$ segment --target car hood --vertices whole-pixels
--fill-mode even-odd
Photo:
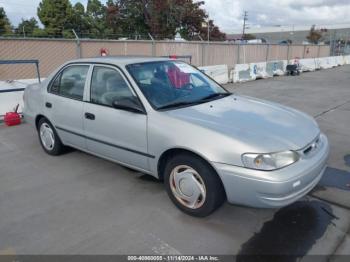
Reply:
[[[302,148],[315,139],[320,132],[317,124],[313,118],[299,111],[278,104],[244,96],[231,95],[225,98],[219,99],[206,103],[180,109],[168,111],[168,114],[172,117],[219,133],[246,144],[250,148],[254,148],[260,152],[273,152],[285,150],[297,150]]]

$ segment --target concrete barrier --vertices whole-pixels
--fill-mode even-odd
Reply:
[[[15,108],[18,103],[19,107],[18,112],[22,112],[23,108],[23,90],[21,89],[25,89],[29,84],[38,83],[38,79],[21,79],[23,80],[5,81],[0,81],[0,119],[2,119],[4,114],[7,112],[11,111]]]
[[[344,59],[344,57],[342,56],[335,56],[334,59],[335,57],[335,62],[337,65],[338,66],[343,66],[345,64]]]
[[[231,80],[235,83],[250,81],[256,80],[256,76],[253,71],[249,64],[237,64],[231,72],[230,75]]]
[[[199,69],[212,78],[217,82],[221,84],[226,84],[229,82],[229,78],[228,67],[227,65],[213,65],[215,66],[211,66],[199,67]]]
[[[301,59],[299,60],[300,68],[302,72],[311,72],[316,70],[316,62],[314,58],[309,58],[307,59]]]
[[[271,61],[263,63],[237,64],[234,69],[230,73],[230,80],[236,83],[255,80],[255,79],[271,77],[285,74],[287,63],[292,64],[299,63],[301,71],[305,72],[308,71],[313,71],[321,69],[329,69],[334,67],[343,65],[350,64],[350,55],[345,56],[338,56],[318,58],[298,59],[293,59],[289,61],[285,60],[275,61]]]
[[[315,62],[316,70],[320,70],[321,68],[321,62],[319,58],[315,58]]]
[[[350,65],[350,55],[346,55],[348,56],[344,56],[344,63],[348,65],[349,63]]]
[[[320,64],[320,68],[323,69],[328,69],[332,68],[336,66],[334,58],[330,57],[326,57],[322,58],[318,58]]]
[[[261,62],[259,63],[250,63],[249,65],[251,69],[252,71],[253,69],[253,74],[255,75],[256,79],[264,79],[269,77],[273,77],[267,74],[266,67],[266,62]]]
[[[278,61],[270,61],[266,63],[266,72],[269,76],[273,77],[274,76],[280,76],[284,75],[286,71],[287,61],[288,60],[282,60]]]
[[[338,66],[338,62],[336,57],[334,56],[332,57],[330,57],[330,61],[333,69],[333,67],[336,67]]]

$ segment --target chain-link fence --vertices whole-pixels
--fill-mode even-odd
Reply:
[[[133,56],[137,55],[146,56],[169,56],[173,55],[182,56],[191,56],[191,63],[197,66],[203,66],[225,64],[232,68],[236,64],[281,60],[288,60],[296,58],[309,58],[330,56],[330,46],[326,45],[286,45],[264,44],[236,44],[219,42],[171,41],[133,40],[95,40],[81,39],[77,40],[57,39],[40,39],[32,38],[28,39],[2,38],[0,41],[0,60],[33,59],[39,60],[40,64],[40,74],[45,77],[61,64],[71,59],[91,57],[97,57],[101,55],[101,49],[105,50],[109,56]],[[36,78],[35,67],[27,65],[15,65],[17,66],[0,65],[0,80]]]
[[[40,72],[41,76],[46,76],[61,64],[69,60],[77,57],[77,45],[75,41],[65,40],[32,40],[4,39],[0,41],[0,60],[14,60],[35,59],[39,60]],[[0,80],[25,79],[32,78],[36,78],[36,73],[34,65],[24,64],[26,65],[0,65]]]

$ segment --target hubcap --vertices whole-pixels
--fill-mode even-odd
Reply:
[[[169,181],[172,192],[176,199],[183,205],[189,208],[193,209],[197,209],[201,207],[204,203],[206,198],[206,188],[203,180],[197,171],[190,167],[185,165],[181,165],[174,168],[171,173]]]
[[[54,134],[52,129],[51,128],[47,123],[43,123],[40,127],[40,138],[43,145],[46,149],[50,151],[54,148],[55,142]]]

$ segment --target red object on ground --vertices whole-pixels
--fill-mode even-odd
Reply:
[[[21,119],[20,115],[16,112],[7,112],[4,117],[4,121],[7,126],[13,126],[21,124]]]
[[[14,108],[14,112],[7,112],[4,117],[4,121],[7,126],[12,126],[19,125],[21,122],[21,116],[16,112],[18,112],[19,104],[16,104],[18,105]]]
[[[172,59],[177,59],[177,55],[170,55],[169,58]]]

